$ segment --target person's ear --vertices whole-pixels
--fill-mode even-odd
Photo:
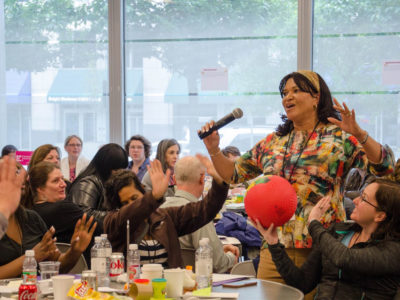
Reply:
[[[201,174],[200,179],[200,184],[203,184],[201,185],[205,184],[205,174]]]
[[[378,211],[380,212],[377,212],[376,217],[375,215],[374,221],[378,223],[381,222],[383,222],[386,218],[386,213],[382,211]]]

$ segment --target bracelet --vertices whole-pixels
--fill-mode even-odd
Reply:
[[[369,137],[369,135],[367,131],[366,134],[365,138],[361,141],[359,141],[361,145],[364,145],[367,141]]]
[[[215,153],[209,153],[210,157],[214,157],[218,155],[218,154],[222,152],[221,151],[218,147],[218,151]]]

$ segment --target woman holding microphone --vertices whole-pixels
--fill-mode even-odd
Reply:
[[[354,110],[350,111],[346,104],[341,105],[334,98],[334,106],[330,91],[322,77],[313,71],[299,71],[288,74],[281,80],[279,88],[282,98],[282,104],[286,114],[282,116],[283,123],[275,131],[259,142],[251,149],[234,162],[225,157],[221,152],[219,146],[220,139],[217,130],[203,140],[217,171],[226,182],[238,183],[252,179],[262,174],[280,176],[288,180],[296,190],[298,203],[294,217],[278,229],[279,240],[284,245],[289,256],[300,266],[311,252],[312,240],[306,225],[309,213],[319,199],[326,195],[331,195],[330,207],[321,219],[324,226],[345,220],[345,211],[343,206],[341,188],[347,172],[352,168],[367,169],[378,176],[393,172],[393,158],[390,151],[374,140],[366,131],[361,129],[357,122]],[[258,277],[283,282],[275,267],[266,244],[262,245]],[[213,121],[202,126],[202,132],[210,130],[214,123]]]

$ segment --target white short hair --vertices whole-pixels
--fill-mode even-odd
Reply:
[[[199,159],[193,156],[187,156],[178,160],[175,166],[174,171],[175,177],[177,184],[191,183],[195,183],[199,181],[200,177],[205,173],[206,169]]]

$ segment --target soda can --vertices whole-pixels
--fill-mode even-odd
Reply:
[[[37,298],[37,288],[36,284],[21,284],[19,288],[18,299],[21,300],[36,300]]]
[[[98,282],[97,275],[96,271],[90,270],[84,270],[83,272],[82,270],[81,281],[83,283],[87,282],[86,283],[88,288],[91,288],[96,291],[98,290]]]
[[[124,273],[124,257],[123,253],[117,252],[114,253],[113,252],[110,258],[110,270],[109,274],[110,278],[112,281],[116,281],[118,276]]]

